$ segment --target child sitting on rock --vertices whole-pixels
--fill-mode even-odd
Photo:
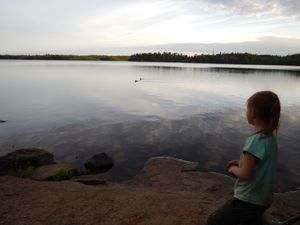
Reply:
[[[270,91],[262,91],[256,93],[249,98],[247,102],[247,117],[248,123],[254,126],[255,132],[247,138],[246,143],[241,154],[240,160],[232,160],[228,162],[227,167],[230,173],[237,177],[234,189],[234,196],[216,211],[210,215],[207,221],[207,225],[258,225],[262,224],[262,218],[265,210],[269,208],[273,200],[274,182],[275,172],[277,161],[277,145],[276,136],[278,129],[281,107],[278,96],[274,93]]]

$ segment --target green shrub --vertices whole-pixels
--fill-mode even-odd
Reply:
[[[49,178],[49,180],[56,181],[68,180],[69,179],[73,177],[73,171],[68,170],[60,169],[57,173]]]
[[[20,167],[16,170],[16,175],[17,177],[28,178],[32,176],[33,170],[36,168],[33,166],[29,164],[31,163],[27,163],[26,166]]]

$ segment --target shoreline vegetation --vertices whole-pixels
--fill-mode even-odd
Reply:
[[[0,55],[0,61],[1,59],[12,60],[75,60],[100,61],[128,61],[129,57],[130,56],[120,56],[100,55],[67,55],[49,54],[46,54],[42,55]]]
[[[191,63],[207,63],[230,64],[237,64],[260,65],[279,65],[300,66],[300,53],[296,54],[283,56],[273,55],[262,55],[246,53],[229,53],[207,54],[202,54],[189,56],[184,54],[167,52],[157,52],[155,53],[142,53],[134,54],[129,56],[121,55],[61,55],[55,54],[33,55],[0,55],[0,59],[25,60],[80,60],[103,61],[124,61],[147,62],[168,62]]]

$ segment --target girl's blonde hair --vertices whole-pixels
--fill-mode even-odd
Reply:
[[[278,97],[274,92],[270,91],[259,91],[261,92],[257,92],[250,97],[247,101],[247,107],[251,108],[254,112],[254,116],[258,119],[265,123],[267,125],[265,129],[261,131],[260,132],[266,135],[272,134],[274,130],[275,132],[276,130],[276,134],[279,128],[279,121],[280,117],[281,107],[280,101]]]

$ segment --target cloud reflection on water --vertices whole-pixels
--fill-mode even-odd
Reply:
[[[244,110],[231,110],[220,112],[194,115],[180,119],[166,119],[154,116],[136,118],[135,120],[124,122],[101,121],[93,120],[65,126],[41,133],[32,133],[7,139],[1,146],[7,149],[12,142],[17,148],[32,146],[41,147],[53,152],[58,161],[69,162],[81,167],[87,158],[98,152],[106,152],[115,159],[115,167],[104,175],[107,179],[118,181],[129,179],[136,174],[150,157],[162,155],[167,155],[200,162],[202,171],[216,171],[226,173],[225,165],[228,160],[239,157],[242,148],[246,137],[253,131],[246,122]],[[298,138],[300,134],[300,107],[285,109],[282,121],[282,128],[279,134],[279,143],[280,149],[279,158],[277,190],[282,191],[296,189],[300,184],[300,168],[299,164],[300,156]],[[297,116],[292,112],[298,111]]]
[[[15,148],[30,147],[41,147],[53,152],[59,161],[70,162],[80,167],[85,160],[95,153],[104,151],[112,155],[116,161],[116,166],[104,176],[112,180],[125,180],[137,173],[149,157],[160,155],[169,155],[195,161],[199,161],[203,170],[225,172],[224,165],[228,159],[238,158],[246,137],[252,132],[245,120],[245,103],[248,97],[258,90],[270,89],[279,94],[283,106],[282,127],[279,135],[280,157],[278,181],[277,190],[290,190],[300,186],[300,169],[298,163],[300,159],[298,138],[300,134],[300,78],[295,68],[272,66],[251,66],[235,65],[156,63],[86,62],[12,61],[0,63],[0,93],[1,119],[8,121],[0,125],[0,154],[4,154],[12,150],[12,144]],[[135,83],[134,80],[142,77],[141,81]],[[286,70],[292,68],[292,72]]]

